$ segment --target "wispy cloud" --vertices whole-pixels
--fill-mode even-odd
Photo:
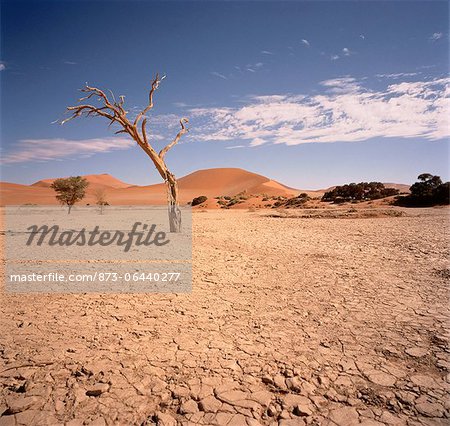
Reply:
[[[376,74],[376,77],[381,78],[399,79],[400,78],[417,76],[418,75],[422,73],[416,72],[411,72],[407,73],[403,72],[405,73],[401,73],[381,74]]]
[[[64,64],[69,65],[77,65],[77,62],[69,61],[64,61]]]
[[[266,144],[278,144],[295,145],[307,143],[357,142],[379,137],[386,138],[421,138],[429,140],[437,140],[450,136],[449,120],[450,100],[450,78],[424,81],[402,82],[387,85],[381,90],[373,90],[363,85],[361,81],[351,77],[343,77],[320,82],[322,93],[315,95],[298,94],[263,96],[249,98],[245,104],[238,108],[199,108],[190,110],[192,129],[191,134],[192,140],[209,141],[224,141],[239,140],[247,143],[247,147],[256,147]]]
[[[274,55],[274,53],[270,51],[266,50],[262,50],[261,53],[267,55]]]
[[[2,71],[6,69],[6,67],[4,63],[2,62],[0,62],[0,71]]]
[[[345,47],[342,50],[343,55],[345,56],[349,56],[354,53],[352,51],[351,52],[349,48]]]
[[[251,64],[247,64],[245,69],[250,72],[255,72],[259,69],[263,67],[264,64],[261,62],[257,62],[259,63]]]
[[[301,42],[302,44],[308,47],[310,47],[310,42],[306,39],[302,39]]]
[[[436,41],[442,38],[443,37],[443,33],[441,32],[436,32],[434,33],[428,38],[432,41]]]
[[[339,59],[340,57],[341,56],[334,54],[336,55],[331,55],[330,59],[333,61],[335,61]]]
[[[430,64],[432,65],[423,65],[416,68],[417,69],[431,69],[436,67],[436,65],[434,64]]]
[[[366,38],[364,34],[360,34],[359,36],[362,40],[366,40],[364,39]]]
[[[9,164],[27,162],[59,160],[65,158],[88,157],[98,153],[105,153],[117,150],[125,150],[135,146],[134,142],[130,139],[113,137],[109,138],[100,138],[80,140],[72,140],[55,138],[53,139],[28,139],[20,140],[11,152],[8,152],[3,155],[2,163]]]
[[[225,80],[229,80],[228,79],[225,75],[218,72],[217,72],[213,71],[215,72],[211,72],[211,76],[212,75]]]
[[[247,148],[247,146],[245,145],[234,145],[232,146],[227,146],[226,149],[236,149]]]

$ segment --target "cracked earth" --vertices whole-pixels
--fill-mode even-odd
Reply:
[[[192,294],[96,295],[1,295],[0,376],[0,425],[230,425],[448,425],[450,421],[448,331],[449,327],[448,280],[449,276],[448,209],[407,210],[407,216],[360,219],[269,218],[267,212],[223,211],[196,212],[194,216],[193,289]]]

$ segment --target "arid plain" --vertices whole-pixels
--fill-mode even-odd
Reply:
[[[449,328],[448,283],[449,274],[448,208],[402,209],[388,206],[342,207],[336,208],[287,211],[289,215],[272,209],[197,209],[193,215],[193,290],[191,294],[77,295],[1,294],[0,373],[0,425],[173,425],[177,424],[232,425],[446,425],[450,419],[448,334]]]

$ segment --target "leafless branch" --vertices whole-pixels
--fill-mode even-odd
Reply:
[[[162,159],[164,159],[165,154],[174,146],[178,143],[182,135],[188,132],[188,128],[184,125],[190,121],[186,118],[182,118],[180,121],[181,129],[176,136],[172,142],[165,147],[160,151],[159,156]]]
[[[150,91],[149,92],[149,99],[148,104],[145,109],[138,114],[133,124],[136,126],[140,120],[146,113],[152,109],[154,105],[153,102],[153,97],[154,93],[159,87],[160,82],[166,77],[164,75],[160,80],[158,72],[152,82]]]
[[[182,135],[189,131],[185,124],[188,123],[188,119],[183,117],[180,121],[181,129],[172,142],[162,149],[158,154],[149,141],[146,129],[147,119],[144,115],[153,108],[153,98],[155,91],[159,88],[159,84],[166,76],[160,78],[158,73],[152,81],[148,97],[148,104],[137,116],[133,123],[127,118],[127,113],[123,107],[125,98],[123,95],[119,96],[120,101],[118,103],[111,91],[112,103],[106,94],[100,89],[86,85],[81,91],[87,94],[85,97],[80,98],[78,102],[82,102],[95,97],[100,102],[100,106],[88,104],[82,104],[66,107],[73,114],[68,118],[60,122],[64,124],[71,120],[80,116],[101,116],[106,118],[110,121],[109,126],[116,123],[122,127],[115,134],[128,133],[150,158],[161,176],[167,184],[168,192],[169,218],[171,232],[179,232],[181,228],[181,214],[178,208],[178,191],[176,178],[169,170],[164,160],[166,153],[174,146],[178,143]],[[138,126],[141,119],[141,134],[138,129]]]
[[[145,144],[148,144],[148,141],[146,131],[146,127],[147,119],[145,118],[142,122],[142,133],[143,139]]]

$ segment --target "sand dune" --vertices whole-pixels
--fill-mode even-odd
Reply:
[[[180,191],[200,191],[204,195],[216,196],[221,195],[228,196],[232,196],[245,191],[249,194],[261,194],[266,193],[270,195],[275,195],[296,194],[298,190],[288,187],[263,176],[238,168],[217,168],[215,169],[207,169],[197,171],[180,179],[179,182]]]
[[[204,205],[209,208],[220,207],[216,203],[215,197],[222,196],[234,196],[238,194],[244,194],[251,199],[238,205],[236,207],[245,208],[255,205],[261,205],[262,197],[292,197],[297,195],[301,192],[305,192],[312,197],[321,197],[325,190],[314,191],[294,189],[261,175],[237,168],[216,168],[196,171],[186,176],[179,178],[180,202],[184,204],[201,195],[207,196],[209,201]],[[108,174],[84,175],[89,184],[86,196],[81,204],[95,204],[95,192],[99,189],[105,190],[106,198],[111,205],[133,205],[166,204],[166,188],[164,183],[145,186],[133,185],[122,181]],[[57,204],[54,191],[49,187],[56,178],[40,180],[30,185],[2,182],[0,190],[0,205],[16,205],[27,204],[50,205]],[[385,184],[405,191],[408,185],[390,184]],[[253,196],[259,195],[259,199]]]
[[[402,193],[409,193],[410,191],[409,192],[410,185],[393,183],[384,183],[385,187],[390,188],[394,188],[399,190],[401,194]]]
[[[132,186],[131,184],[127,184],[112,176],[110,174],[104,173],[105,174],[94,175],[96,174],[86,175],[82,176],[89,181],[90,187],[115,188],[124,188]],[[29,186],[38,187],[42,187],[49,188],[53,182],[57,178],[55,178],[40,180]]]
[[[237,168],[219,168],[213,169],[200,170],[179,179],[180,198],[182,203],[187,203],[195,197],[202,195],[212,198],[220,195],[231,196],[244,192],[248,194],[266,194],[272,196],[294,196],[299,191],[283,185],[266,177]],[[166,188],[163,183],[145,186],[130,185],[108,174],[99,175],[87,175],[83,176],[89,181],[88,193],[82,203],[95,203],[94,192],[100,188],[105,190],[108,203],[116,205],[139,204],[164,204],[166,200]],[[2,205],[30,204],[56,204],[55,193],[49,186],[55,179],[42,179],[31,185],[22,185],[11,183],[2,183],[0,197]]]

